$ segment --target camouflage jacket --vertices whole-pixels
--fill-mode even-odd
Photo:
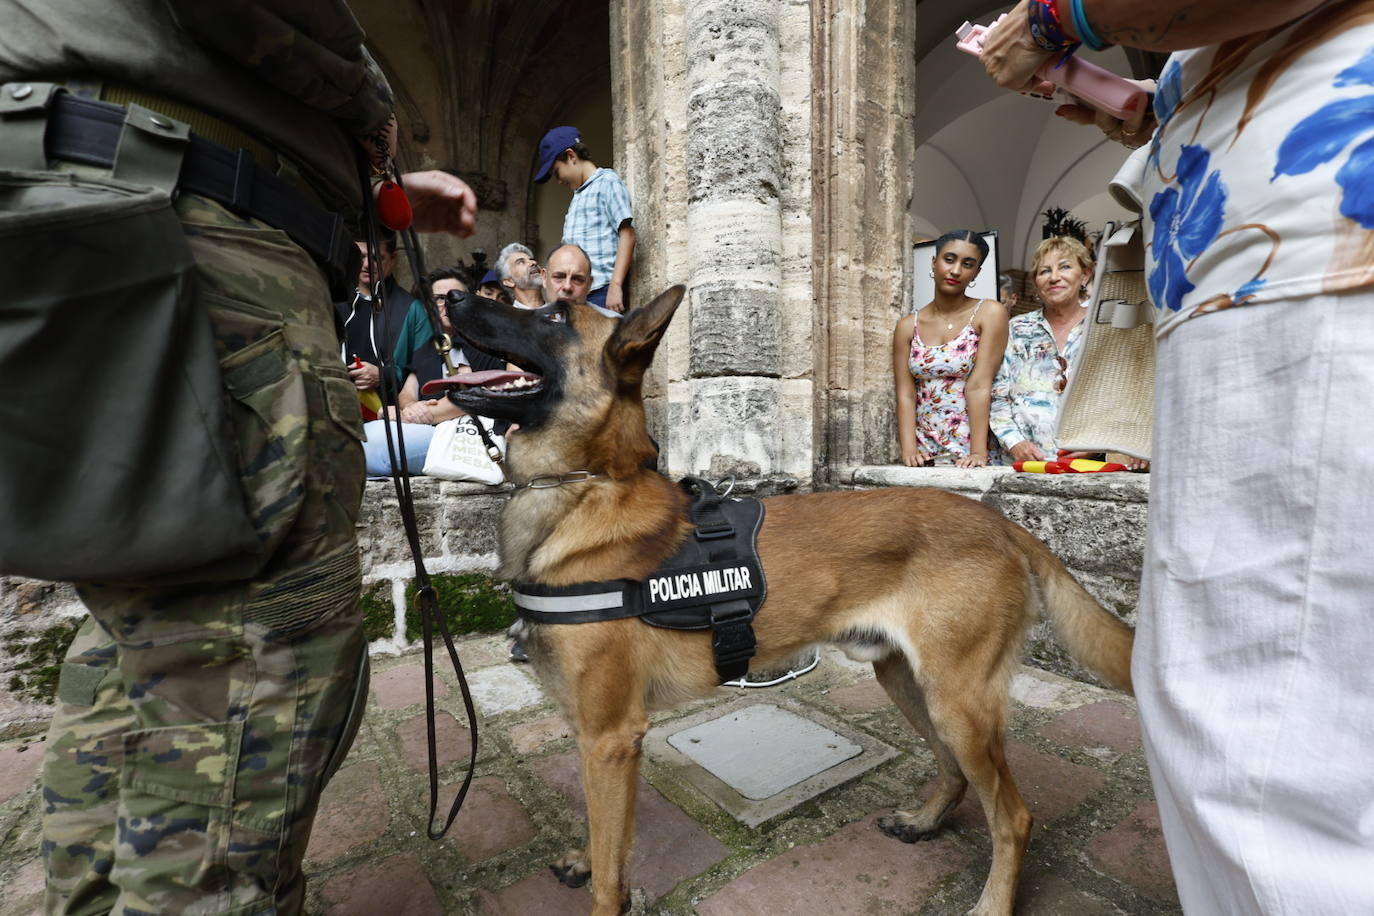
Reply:
[[[364,34],[344,0],[69,0],[0,0],[0,82],[18,79],[84,79],[115,83],[168,96],[235,124],[298,161],[337,192],[356,199],[357,185],[353,138],[382,125],[392,110],[392,96],[384,76],[363,46]]]

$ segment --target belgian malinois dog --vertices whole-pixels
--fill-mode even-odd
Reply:
[[[770,590],[754,622],[757,667],[769,669],[816,645],[829,644],[873,665],[878,681],[932,751],[939,768],[933,794],[918,810],[894,812],[877,823],[885,833],[909,843],[933,835],[972,782],[985,812],[994,845],[990,873],[973,914],[1010,914],[1032,821],[1003,756],[1009,684],[1028,624],[1043,607],[1073,655],[1113,685],[1129,690],[1133,630],[1097,604],[1042,542],[986,505],[940,490],[902,489],[786,495],[769,499],[757,543]],[[651,469],[657,452],[646,430],[640,383],[685,290],[676,286],[618,321],[564,301],[531,311],[455,294],[456,326],[467,343],[528,370],[520,373],[493,371],[456,378],[455,400],[470,413],[519,423],[508,444],[507,473],[513,483],[541,483],[516,490],[504,513],[500,540],[501,574],[509,580],[553,586],[647,576],[688,536],[687,497],[678,485]],[[659,629],[632,618],[579,624],[522,624],[535,668],[576,732],[589,817],[589,848],[574,850],[551,866],[562,882],[575,887],[592,877],[596,916],[618,915],[629,901],[628,861],[638,765],[650,710],[713,692],[718,685],[709,632]]]

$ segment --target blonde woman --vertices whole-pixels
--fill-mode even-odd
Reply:
[[[1083,336],[1084,307],[1093,274],[1093,262],[1084,245],[1072,237],[1052,237],[1041,242],[1033,257],[1033,277],[1043,308],[1010,319],[1006,351],[992,387],[990,424],[1008,462],[1034,460],[1054,460],[1058,450],[1055,433],[1062,395],[1071,376]]]

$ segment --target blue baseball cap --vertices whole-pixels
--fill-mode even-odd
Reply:
[[[494,285],[500,285],[500,279],[498,273],[493,269],[488,269],[481,279],[479,286]]]
[[[539,184],[546,182],[550,176],[553,163],[562,152],[581,142],[580,133],[577,128],[570,126],[559,126],[548,131],[541,140],[538,147],[539,167],[533,182]]]

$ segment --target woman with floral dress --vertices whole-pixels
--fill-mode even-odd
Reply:
[[[959,467],[985,466],[990,462],[989,410],[992,381],[1002,357],[1007,337],[1007,310],[996,300],[978,300],[966,296],[966,288],[976,277],[989,250],[978,233],[960,229],[938,238],[930,272],[936,281],[933,301],[897,322],[893,340],[893,369],[896,392],[898,431],[903,463],[909,467],[951,463]]]

